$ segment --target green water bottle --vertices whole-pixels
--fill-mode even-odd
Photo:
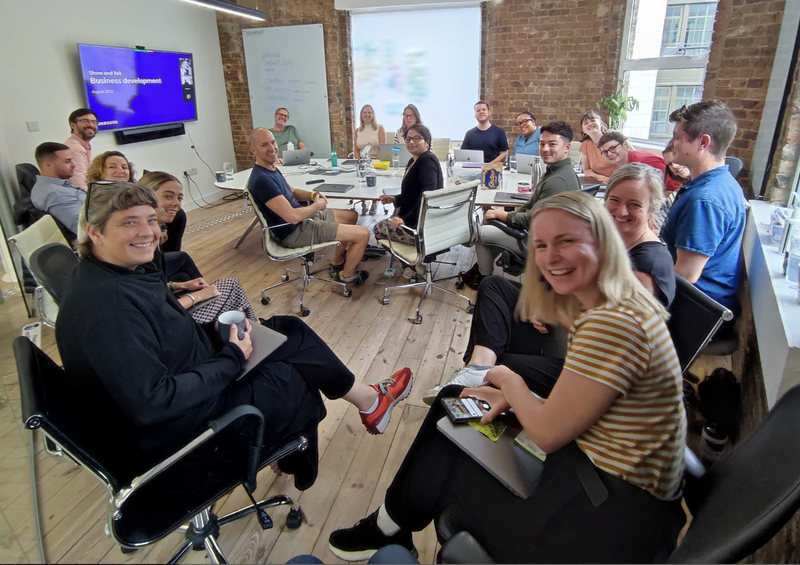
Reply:
[[[332,143],[331,154],[331,167],[335,169],[338,165],[338,158],[336,150],[333,144]]]

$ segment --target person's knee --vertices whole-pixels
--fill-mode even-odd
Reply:
[[[480,282],[478,289],[478,296],[485,295],[488,293],[496,293],[509,281],[500,275],[489,275]]]
[[[369,241],[370,233],[368,228],[362,226],[358,226],[356,235],[354,239],[354,243],[360,243],[367,244]]]

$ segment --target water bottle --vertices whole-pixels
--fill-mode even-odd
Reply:
[[[399,169],[400,165],[400,147],[393,147],[392,152],[391,167],[395,169]]]
[[[509,171],[513,173],[517,172],[516,171],[516,158],[515,154],[511,154],[510,158],[509,159]]]
[[[286,147],[286,151],[293,151],[294,149],[294,145],[292,141],[288,142]]]
[[[357,162],[357,175],[359,183],[366,184],[366,163],[365,159],[359,159]]]
[[[793,222],[792,228],[788,262],[787,266],[786,275],[790,288],[795,288],[798,284],[798,273],[800,273],[800,225],[796,224],[794,220]]]
[[[331,167],[334,168],[338,167],[338,156],[335,148],[333,144],[332,143],[331,154]]]
[[[701,460],[706,467],[710,467],[722,457],[726,445],[728,441],[728,437],[713,424],[709,423],[703,429],[701,435]]]
[[[545,170],[544,168],[544,164],[542,161],[540,156],[534,156],[531,175],[531,187],[532,191],[535,191],[541,179],[544,175]]]

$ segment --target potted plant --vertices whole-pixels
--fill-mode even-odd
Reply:
[[[627,96],[625,92],[625,87],[622,81],[619,81],[619,85],[616,91],[610,96],[605,97],[598,100],[596,105],[598,110],[607,115],[608,124],[610,129],[615,130],[620,130],[627,118],[627,112],[639,109],[639,101],[635,98],[631,96]]]

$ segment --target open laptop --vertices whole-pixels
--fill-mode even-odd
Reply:
[[[287,150],[283,152],[283,166],[292,166],[296,165],[309,164],[311,160],[311,149],[300,149],[298,150]]]
[[[252,343],[252,351],[237,379],[237,380],[242,378],[287,341],[287,337],[284,335],[264,326],[259,323],[251,323],[251,330],[250,334]]]
[[[484,156],[483,151],[477,150],[463,150],[459,149],[454,151],[454,158],[457,163],[477,163],[484,164]]]
[[[533,164],[537,156],[531,155],[521,154],[516,155],[516,169],[517,173],[524,174],[531,174],[532,172]]]
[[[401,167],[405,167],[411,158],[411,155],[404,144],[384,143],[379,144],[379,159],[382,161],[392,161],[392,148],[396,147],[400,148],[399,158]]]
[[[514,440],[521,430],[509,426],[495,443],[470,425],[454,425],[446,415],[438,421],[436,428],[516,495],[521,498],[528,498],[536,489],[537,484],[544,467],[544,463],[515,444]]]

